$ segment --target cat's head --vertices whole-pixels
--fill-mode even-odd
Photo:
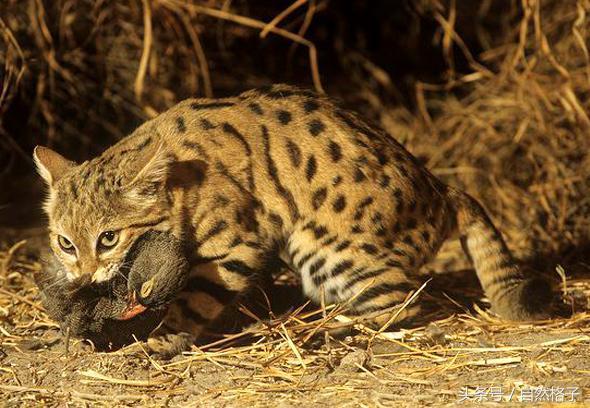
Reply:
[[[100,282],[110,279],[118,270],[135,239],[149,229],[167,230],[170,204],[166,184],[170,158],[165,152],[165,148],[148,137],[142,141],[115,146],[93,160],[78,164],[67,159],[51,149],[39,146],[35,148],[34,159],[39,173],[47,184],[48,194],[44,207],[49,219],[50,246],[67,270],[67,277],[72,280],[85,275],[90,275],[93,281]]]

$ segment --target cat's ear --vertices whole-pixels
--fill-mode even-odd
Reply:
[[[76,163],[65,158],[58,153],[46,147],[40,146],[36,146],[34,150],[33,156],[38,172],[49,186],[53,186],[58,180],[62,178],[64,174],[72,168],[76,166]]]
[[[157,191],[159,187],[164,185],[168,175],[171,162],[171,158],[167,153],[163,143],[159,143],[154,145],[151,149],[146,149],[145,152],[135,159],[133,170],[134,174],[127,186],[131,191],[143,195],[148,195]]]

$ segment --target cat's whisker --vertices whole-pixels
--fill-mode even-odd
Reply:
[[[40,284],[44,284],[50,281],[54,281],[58,277],[59,273],[50,273],[53,271],[47,271],[49,270],[45,269],[43,271],[38,273],[36,276],[36,281]],[[61,274],[64,275],[58,278],[61,279],[66,278],[66,274]]]
[[[56,281],[48,286],[42,289],[45,291],[46,291],[55,286],[58,285],[62,284],[65,281],[67,281],[67,277],[62,277],[64,278],[61,278]]]
[[[128,281],[128,277],[121,273],[120,270],[117,269],[116,271],[116,275],[117,274],[123,278],[127,283]]]

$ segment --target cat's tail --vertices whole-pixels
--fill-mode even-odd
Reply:
[[[541,278],[526,278],[520,268],[515,262],[511,253],[501,235],[492,223],[482,206],[474,198],[463,192],[450,188],[448,193],[455,208],[457,227],[461,236],[461,242],[464,250],[474,265],[479,280],[492,305],[492,310],[503,318],[511,320],[536,320],[548,317],[547,309],[552,299],[552,292],[549,284]]]

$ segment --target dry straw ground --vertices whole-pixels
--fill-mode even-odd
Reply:
[[[475,56],[458,33],[462,19],[455,2],[420,1],[421,10],[439,25],[436,37],[447,68],[436,83],[412,82],[411,108],[387,102],[387,95],[396,94],[397,80],[376,64],[359,56],[361,72],[351,72],[353,94],[324,80],[315,44],[304,38],[316,14],[335,5],[331,3],[298,0],[264,20],[229,2],[158,0],[110,5],[98,1],[92,51],[82,46],[67,48],[85,26],[77,27],[71,13],[78,4],[64,0],[62,15],[51,15],[40,0],[1,4],[0,27],[5,47],[0,56],[5,68],[0,96],[0,144],[8,159],[7,170],[36,141],[29,131],[40,131],[44,142],[65,146],[74,142],[80,154],[95,149],[89,128],[108,136],[107,141],[120,137],[133,121],[143,120],[188,94],[212,94],[212,83],[225,82],[224,89],[232,89],[239,80],[239,75],[224,80],[214,77],[211,57],[206,55],[200,38],[223,22],[225,42],[254,32],[262,43],[277,35],[305,49],[303,62],[309,82],[352,102],[408,146],[437,176],[474,194],[484,203],[525,266],[552,279],[556,296],[555,319],[535,324],[507,324],[484,312],[485,301],[455,242],[445,246],[439,258],[425,270],[433,279],[407,299],[431,306],[410,328],[389,327],[376,332],[346,318],[346,306],[295,307],[289,313],[255,318],[246,306],[240,312],[254,322],[238,334],[231,334],[167,362],[152,360],[139,342],[112,353],[97,353],[81,341],[72,341],[66,354],[63,338],[41,308],[31,276],[38,263],[34,254],[38,240],[18,241],[32,231],[4,229],[0,237],[0,396],[7,406],[71,405],[278,406],[378,406],[453,405],[460,400],[499,399],[499,386],[506,405],[528,398],[531,387],[544,386],[548,392],[539,399],[560,398],[562,388],[580,390],[576,400],[590,400],[590,289],[588,255],[590,228],[590,175],[589,136],[590,74],[588,18],[590,3],[586,0],[506,2],[511,13],[494,16],[504,28],[491,32],[475,27],[482,50]],[[19,97],[30,103],[27,130],[19,141],[8,115]],[[333,338],[326,333],[327,327],[355,326],[354,336]],[[491,1],[481,1],[477,16],[492,13]],[[8,7],[22,7],[20,18],[9,19]],[[26,45],[19,33],[23,24],[32,35]],[[182,78],[184,92],[168,86]],[[37,75],[32,90],[26,76]],[[260,80],[255,75],[243,80],[249,84]]]

